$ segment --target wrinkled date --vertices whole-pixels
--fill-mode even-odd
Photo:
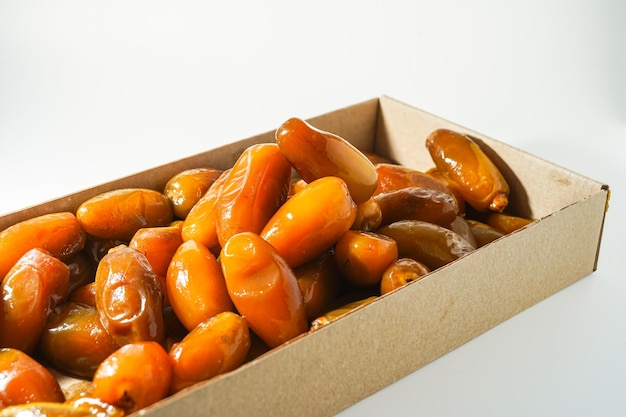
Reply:
[[[470,205],[479,211],[491,210],[497,212],[502,212],[508,204],[509,185],[496,166],[487,156],[484,152],[469,136],[445,129],[440,129],[431,133],[426,141],[426,146],[438,170],[466,201]]]
[[[102,259],[97,270],[95,280],[96,290],[95,303],[101,322],[118,345],[122,346],[129,343],[148,340],[162,343],[164,339],[164,328],[162,308],[163,300],[163,289],[161,284],[144,254],[132,248],[124,246],[113,249]]]

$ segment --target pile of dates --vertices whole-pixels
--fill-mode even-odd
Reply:
[[[171,178],[162,191],[138,188],[113,190],[84,201],[76,211],[46,214],[16,224],[0,232],[0,415],[122,416],[135,412],[188,387],[234,369],[268,351],[306,333],[316,331],[347,312],[411,282],[532,221],[506,214],[510,187],[496,166],[470,137],[450,130],[436,130],[424,141],[435,165],[427,173],[408,168],[371,153],[360,151],[343,138],[293,117],[276,129],[275,142],[256,144],[245,149],[230,169],[199,168],[183,171]],[[79,378],[85,382],[62,388],[53,372]]]

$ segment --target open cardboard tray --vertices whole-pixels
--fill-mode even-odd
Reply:
[[[333,415],[443,355],[595,270],[609,194],[608,186],[560,167],[490,138],[387,97],[382,96],[310,119],[312,125],[343,136],[361,149],[374,151],[409,167],[425,170],[434,165],[424,146],[425,137],[434,129],[444,127],[467,133],[478,140],[506,177],[511,187],[509,212],[539,220],[433,272],[425,278],[386,295],[315,332],[303,335],[263,355],[234,371],[197,385],[139,412],[151,416],[183,415],[188,416],[324,416]],[[230,167],[245,148],[254,143],[275,141],[274,131],[265,133],[11,214],[0,217],[0,230],[26,218],[57,211],[73,211],[87,198],[108,190],[124,187],[145,187],[162,190],[168,178],[184,169],[206,166],[224,169]]]

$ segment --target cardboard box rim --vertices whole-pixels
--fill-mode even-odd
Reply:
[[[609,193],[608,186],[386,96],[380,96],[308,120],[315,125],[343,136],[360,148],[375,151],[414,168],[423,169],[433,166],[424,151],[423,141],[428,133],[438,127],[447,127],[465,132],[477,139],[512,182],[512,209],[519,214],[537,218],[536,222],[432,273],[426,278],[380,298],[374,302],[311,334],[303,335],[232,372],[197,385],[139,412],[143,415],[157,416],[181,413],[190,416],[314,415],[319,416],[333,415],[423,366],[590,273],[596,269]],[[74,211],[86,198],[114,188],[140,186],[161,189],[171,176],[184,169],[200,166],[225,168],[234,162],[240,152],[252,143],[274,141],[271,131],[183,159],[0,217],[0,230],[24,219],[55,211]]]

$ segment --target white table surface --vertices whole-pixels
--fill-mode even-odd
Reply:
[[[0,213],[6,213],[270,129],[291,116],[309,117],[385,93],[612,186],[598,271],[374,395],[342,412],[340,416],[626,416],[626,283],[622,261],[625,234],[626,122],[626,3],[616,0],[576,2],[527,0],[523,2],[481,1],[388,1],[380,2],[312,2],[305,6],[285,2],[164,2],[2,1],[0,9]]]

